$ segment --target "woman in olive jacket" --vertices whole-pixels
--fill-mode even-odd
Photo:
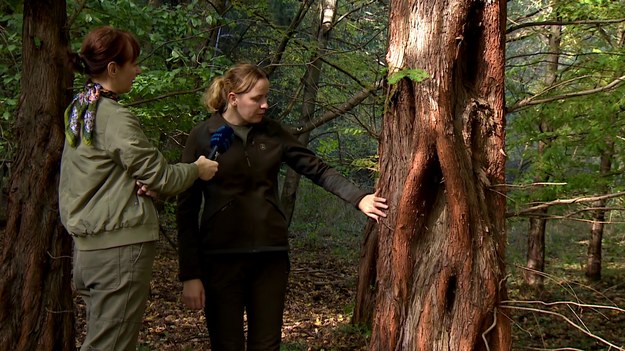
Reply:
[[[87,332],[80,350],[105,350],[126,351],[135,350],[148,295],[159,231],[157,211],[151,198],[142,194],[146,190],[172,196],[188,188],[199,177],[207,181],[217,172],[217,163],[201,157],[188,163],[170,164],[156,148],[152,146],[142,130],[138,119],[125,107],[118,102],[119,95],[131,91],[134,80],[141,71],[137,61],[140,52],[139,43],[131,33],[108,26],[94,28],[86,35],[79,54],[69,54],[74,69],[88,76],[87,82],[66,110],[65,119],[66,139],[62,155],[59,185],[59,210],[61,221],[74,240],[73,280],[75,289],[85,302],[87,311]]]
[[[246,350],[243,317],[245,310],[248,324],[247,350],[279,350],[284,303],[289,269],[287,220],[279,205],[278,176],[282,162],[320,186],[355,206],[371,218],[385,217],[386,200],[373,194],[367,194],[325,163],[276,122],[265,117],[269,82],[264,72],[253,64],[238,64],[213,82],[207,91],[204,102],[213,115],[190,132],[183,154],[183,162],[191,162],[201,155],[209,155],[211,148],[211,137],[220,127],[229,126],[234,130],[234,137],[230,147],[218,157],[219,171],[210,181],[198,181],[178,198],[177,220],[179,235],[179,276],[183,284],[183,301],[193,309],[204,308],[210,337],[212,350]]]

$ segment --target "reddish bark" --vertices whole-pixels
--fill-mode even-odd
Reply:
[[[390,4],[389,47],[387,57],[390,72],[411,69],[424,69],[431,77],[420,83],[405,78],[389,89],[380,148],[380,166],[379,193],[388,198],[391,206],[388,218],[372,229],[378,231],[377,291],[371,350],[485,350],[487,342],[491,350],[509,350],[511,346],[509,321],[497,308],[499,302],[506,299],[504,254],[505,250],[505,198],[492,186],[504,183],[505,160],[504,145],[504,50],[503,21],[505,17],[505,2],[392,0]]]

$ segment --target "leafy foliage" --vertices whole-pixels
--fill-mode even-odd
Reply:
[[[392,85],[397,84],[402,78],[407,78],[414,82],[419,82],[425,79],[429,78],[429,74],[423,70],[417,69],[405,69],[390,74],[388,78],[388,83]]]
[[[531,183],[539,179],[551,183],[560,183],[564,185],[538,187],[529,191],[524,187],[510,193],[513,206],[530,202],[574,197],[583,194],[601,194],[607,191],[616,192],[623,189],[621,152],[623,144],[619,136],[624,131],[620,122],[623,87],[595,94],[583,94],[575,98],[565,98],[566,94],[588,91],[607,85],[625,72],[622,56],[625,49],[620,39],[624,29],[622,22],[607,20],[622,18],[625,13],[625,5],[616,2],[590,1],[518,2],[527,6],[511,6],[509,15],[513,18],[520,17],[519,22],[530,22],[553,21],[571,24],[561,26],[561,33],[558,38],[560,51],[555,54],[548,45],[548,40],[556,35],[550,31],[550,26],[537,24],[517,33],[509,33],[507,79],[508,106],[535,99],[549,99],[549,102],[518,110],[510,115],[507,136],[508,153],[510,157],[508,177],[518,185]],[[612,161],[612,172],[603,176],[599,175],[600,158],[613,144],[615,148]],[[554,68],[548,65],[556,54],[558,59],[555,73],[556,81],[551,83],[544,78]],[[534,17],[522,17],[529,12]],[[539,144],[545,146],[539,151]]]
[[[565,95],[602,88],[625,74],[623,42],[625,7],[622,1],[598,0],[520,0],[507,2],[510,27],[533,22],[537,24],[509,31],[507,38],[506,102],[509,107],[530,103],[509,113],[507,130],[508,182],[518,186],[508,193],[510,207],[517,208],[548,200],[624,190],[624,86],[617,84],[611,89],[569,98]],[[203,91],[213,79],[234,62],[245,61],[273,65],[270,116],[287,125],[298,122],[302,104],[301,80],[316,48],[315,25],[319,8],[311,7],[291,34],[288,30],[303,1],[273,0],[262,2],[232,1],[222,10],[200,0],[174,1],[92,0],[67,2],[72,50],[79,51],[81,38],[93,27],[106,24],[129,30],[137,36],[142,45],[141,66],[143,71],[123,101],[141,118],[146,133],[157,147],[172,161],[177,160],[187,133],[197,122],[209,117],[200,102]],[[386,75],[384,60],[388,12],[382,1],[356,0],[341,4],[328,48],[323,57],[323,69],[315,116],[335,110],[352,96]],[[332,165],[362,185],[373,186],[377,161],[376,149],[384,98],[375,93],[349,112],[315,129],[310,146]],[[21,0],[0,2],[0,160],[11,160],[13,141],[9,132],[19,102],[21,71]],[[334,254],[342,254],[341,248],[332,247],[330,235],[338,230],[351,245],[359,241],[354,236],[363,223],[348,221],[339,205],[332,204],[331,211],[307,213],[304,219],[296,217],[293,232],[310,235],[298,241],[307,251],[321,248]],[[553,83],[544,79],[549,71],[551,26],[540,22],[561,23],[560,50]],[[404,78],[418,81],[428,77],[422,70],[405,70],[387,77],[391,85]],[[600,174],[600,156],[614,146],[610,173]],[[299,205],[310,209],[327,200],[314,193]],[[554,261],[566,259],[569,266],[576,265],[554,245],[548,255]],[[622,239],[609,241],[606,250],[622,250]],[[275,61],[279,43],[289,38],[280,61]],[[538,179],[560,185],[529,187]],[[570,205],[553,208],[553,213],[571,212]],[[328,215],[340,218],[341,227],[331,225]],[[611,201],[615,208],[624,207],[622,198]],[[545,320],[540,320],[541,329],[536,335],[545,336]],[[75,87],[84,84],[84,77],[76,76]],[[510,256],[518,255],[522,248],[511,247]],[[172,203],[164,203],[165,212],[173,212]],[[293,349],[299,349],[301,340],[293,340]],[[539,99],[554,99],[540,104],[530,104]],[[511,241],[518,240],[518,234],[511,230]],[[543,144],[547,147],[538,153],[538,144]],[[309,321],[310,331],[319,326]],[[575,234],[588,229],[575,227]],[[555,233],[568,231],[558,226]],[[621,212],[613,215],[621,220]]]

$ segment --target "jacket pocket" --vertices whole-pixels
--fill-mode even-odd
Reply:
[[[286,216],[280,205],[273,201],[273,199],[267,199],[267,203],[268,201],[272,206],[276,212],[278,212],[285,221],[287,220]]]
[[[237,247],[242,244],[237,233],[241,232],[245,223],[240,217],[240,209],[238,209],[234,200],[230,200],[222,206],[218,206],[214,208],[208,208],[204,214],[202,220],[200,231],[203,237],[202,242],[203,247],[210,249],[221,249]]]

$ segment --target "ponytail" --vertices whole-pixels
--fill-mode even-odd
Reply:
[[[209,111],[209,112],[214,113],[216,112],[221,113],[225,112],[227,105],[227,92],[229,89],[223,85],[225,85],[225,78],[222,76],[215,78],[211,84],[206,91],[203,98],[203,103]]]

